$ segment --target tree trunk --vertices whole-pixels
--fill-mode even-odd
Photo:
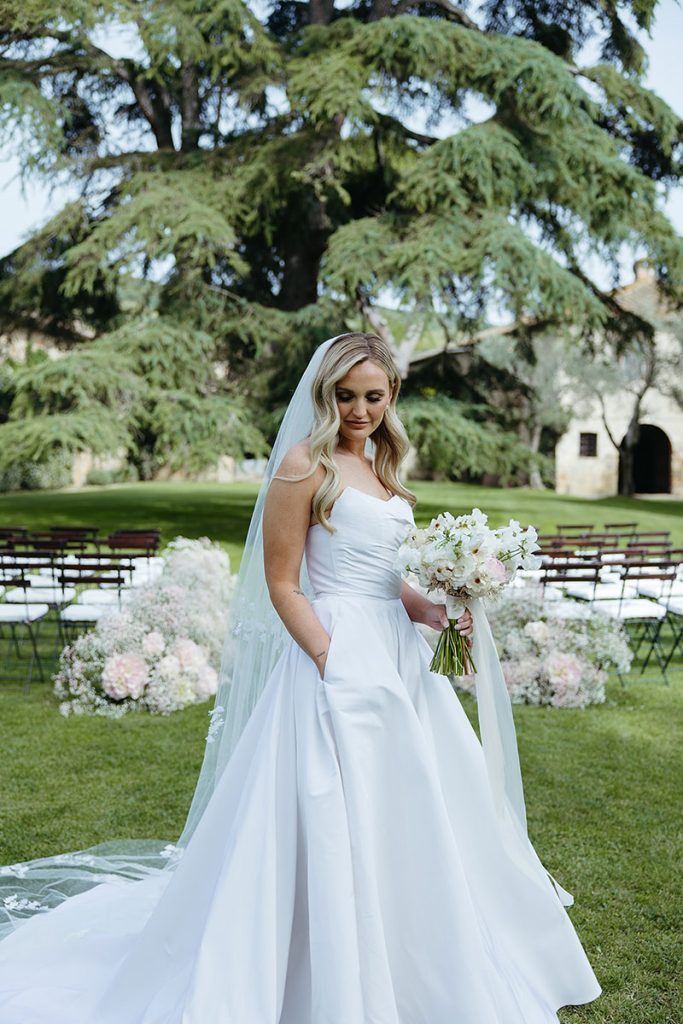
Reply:
[[[389,16],[391,14],[392,0],[374,0],[369,17],[369,21],[377,21]]]
[[[182,73],[181,106],[181,148],[183,152],[193,151],[198,148],[201,131],[200,114],[201,108],[197,70],[194,65],[190,64],[184,67]]]
[[[619,496],[630,497],[635,493],[635,448],[639,439],[640,429],[638,421],[639,404],[635,416],[631,419],[626,433],[620,447],[618,492]]]
[[[172,119],[169,98],[164,94],[164,90],[157,91],[156,85],[134,75],[131,70],[129,81],[130,86],[138,102],[140,109],[150,125],[159,149],[175,149],[172,133]]]
[[[539,423],[534,423],[530,431],[529,448],[532,453],[537,454],[540,450],[540,445],[542,433],[542,425]],[[529,484],[531,488],[540,490],[545,489],[540,470],[533,460],[529,469]]]
[[[334,0],[310,0],[309,7],[309,23],[313,25],[325,25],[330,22],[334,8]]]
[[[305,196],[301,205],[297,204],[283,227],[282,245],[285,257],[279,301],[280,308],[287,310],[296,310],[317,301],[317,291],[320,262],[326,247],[330,229],[330,222],[323,202],[312,196]]]

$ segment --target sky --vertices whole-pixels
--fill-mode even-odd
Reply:
[[[24,186],[19,178],[19,162],[14,156],[0,160],[0,256],[10,252],[36,228],[44,223],[59,210],[70,197],[69,187],[51,186],[49,182],[40,183],[35,180]],[[661,0],[656,9],[652,36],[640,32],[640,38],[649,58],[649,67],[643,83],[668,102],[679,115],[683,115],[683,78],[681,74],[681,55],[683,51],[683,7],[675,0]],[[679,233],[683,233],[683,187],[677,187],[661,204]],[[608,288],[614,285],[611,275],[600,261],[592,260],[585,266],[599,287]],[[633,275],[632,260],[641,254],[624,250],[620,263],[620,285],[631,280]],[[578,63],[586,65],[596,59],[595,54],[584,53]]]

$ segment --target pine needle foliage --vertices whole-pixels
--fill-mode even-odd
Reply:
[[[444,395],[418,395],[405,398],[401,406],[401,418],[422,463],[446,479],[480,482],[484,477],[495,477],[499,483],[508,484],[533,467],[550,479],[553,462],[541,453],[531,453],[516,435],[491,422],[482,422],[483,409],[456,400]]]
[[[648,30],[656,0],[628,0],[619,6],[588,0],[531,0],[523,5],[487,0],[472,16],[456,4],[426,0],[273,0],[266,9],[241,0],[144,0],[64,1],[57,10],[42,0],[4,0],[0,45],[0,144],[20,157],[25,175],[64,176],[79,186],[79,197],[0,265],[2,324],[36,323],[56,331],[73,351],[50,367],[32,367],[18,376],[16,396],[0,441],[27,422],[36,452],[38,425],[54,418],[45,436],[66,447],[119,444],[147,464],[208,464],[222,455],[261,452],[304,362],[319,339],[358,324],[391,291],[414,319],[437,314],[451,337],[484,326],[488,299],[519,321],[530,317],[579,339],[599,331],[628,339],[635,326],[589,276],[586,257],[596,253],[615,267],[624,245],[647,257],[666,296],[680,304],[683,246],[661,209],[661,193],[680,179],[683,126],[675,112],[642,84],[647,61],[626,17]],[[154,315],[144,289],[132,303],[131,275],[154,282]],[[577,63],[585,42],[598,39],[602,54],[593,67]],[[97,417],[99,430],[85,431],[82,417]],[[484,113],[472,119],[472,99]],[[2,443],[0,461],[12,457]]]

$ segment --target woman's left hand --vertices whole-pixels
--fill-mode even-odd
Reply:
[[[424,611],[424,615],[421,621],[426,625],[440,631],[447,627],[448,621],[445,604],[427,602]],[[469,609],[466,609],[461,617],[456,620],[458,631],[466,637],[470,637],[473,631],[473,621]]]

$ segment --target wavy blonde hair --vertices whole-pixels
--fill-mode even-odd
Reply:
[[[409,442],[405,429],[396,412],[396,403],[401,384],[401,378],[390,350],[384,341],[374,334],[350,333],[340,336],[328,347],[312,386],[312,397],[314,409],[314,423],[310,436],[310,468],[306,473],[295,476],[277,476],[273,478],[294,481],[306,479],[322,464],[325,470],[325,478],[313,497],[312,508],[314,520],[331,533],[337,532],[323,511],[341,494],[341,477],[334,458],[341,423],[336,398],[336,385],[354,365],[370,359],[384,370],[389,380],[391,396],[380,424],[371,435],[376,447],[374,465],[376,474],[385,487],[394,494],[402,496],[414,506],[418,498],[399,480],[399,469],[409,451]]]

